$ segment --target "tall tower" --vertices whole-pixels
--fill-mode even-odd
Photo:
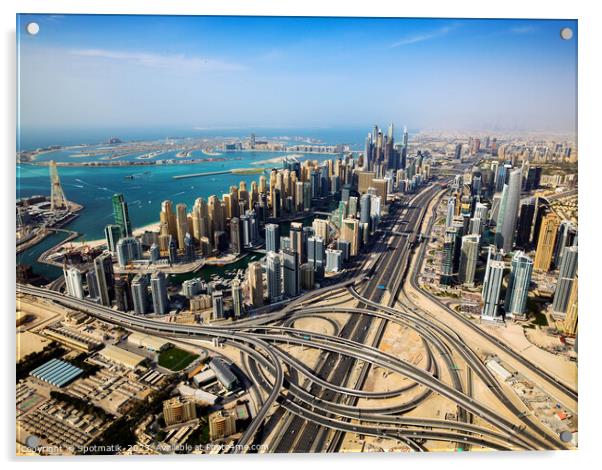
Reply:
[[[558,228],[560,225],[560,218],[553,212],[544,216],[539,233],[536,254],[534,262],[534,269],[540,271],[549,271],[552,262],[554,249]]]
[[[521,251],[516,251],[512,259],[511,266],[510,276],[508,281],[505,305],[504,305],[506,316],[514,318],[526,319],[526,310],[528,295],[533,267],[533,261]]]
[[[68,209],[69,205],[61,185],[55,160],[51,160],[49,163],[49,167],[51,184],[51,210],[64,209]]]
[[[115,225],[118,225],[121,229],[121,237],[130,237],[132,234],[131,223],[129,217],[128,207],[122,194],[117,193],[112,196],[113,216],[114,214]]]

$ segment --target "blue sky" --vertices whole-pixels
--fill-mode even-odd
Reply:
[[[413,128],[451,130],[529,130],[574,131],[576,106],[576,21],[419,19],[274,18],[48,15],[23,15],[18,18],[20,128],[27,129],[117,127],[176,127],[189,128],[363,126],[392,121]],[[25,25],[31,21],[40,23],[40,32],[36,37],[24,33]],[[558,31],[567,25],[575,30],[574,40],[562,41]]]

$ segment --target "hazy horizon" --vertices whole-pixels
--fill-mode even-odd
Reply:
[[[577,21],[573,20],[501,20],[322,18],[48,15],[22,15],[18,16],[19,105],[19,131],[24,134],[56,129],[182,128],[207,130],[281,128],[362,128],[392,122],[415,129],[468,131],[478,129],[506,132],[532,131],[573,134],[576,130]],[[26,35],[23,27],[32,20],[41,24],[38,36]],[[570,41],[561,40],[559,30],[566,25],[574,29],[575,37]]]

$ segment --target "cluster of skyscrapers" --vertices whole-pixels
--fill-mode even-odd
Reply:
[[[114,223],[105,226],[106,252],[101,255],[111,270],[103,282],[94,281],[93,273],[88,275],[89,298],[97,298],[105,305],[116,304],[118,308],[140,314],[151,313],[164,314],[169,308],[166,279],[160,268],[175,264],[192,263],[199,259],[227,252],[237,256],[248,250],[260,250],[264,243],[266,256],[263,261],[249,263],[245,282],[231,285],[233,314],[239,317],[248,305],[255,307],[293,297],[320,284],[327,274],[340,272],[350,258],[358,255],[362,246],[368,244],[387,205],[387,195],[395,191],[412,192],[430,177],[429,156],[419,152],[414,156],[408,156],[408,133],[404,130],[402,144],[395,144],[392,124],[385,135],[376,126],[367,139],[365,153],[356,155],[350,153],[322,162],[306,160],[302,163],[294,157],[283,158],[282,168],[275,168],[249,185],[243,180],[220,197],[197,198],[190,210],[186,204],[164,200],[161,205],[159,231],[147,231],[138,237],[133,234],[127,203],[120,193],[112,197]],[[214,319],[225,317],[223,292],[213,289],[199,288],[197,294],[211,298]],[[66,268],[67,293],[80,297],[85,294],[78,268]],[[190,293],[197,288],[193,282],[186,281],[182,291]],[[113,271],[113,258],[124,274],[115,278]],[[288,237],[280,231],[288,225]],[[153,271],[153,266],[157,267],[151,277],[143,272]],[[322,208],[321,217],[316,217],[317,208]],[[191,302],[195,295],[185,295]]]
[[[559,270],[552,305],[553,314],[564,317],[572,304],[571,295],[577,282],[577,230],[575,225],[567,220],[561,220],[544,197],[531,197],[529,192],[538,189],[541,168],[530,168],[528,163],[518,168],[502,161],[490,160],[466,174],[457,176],[451,186],[451,195],[447,200],[447,208],[443,241],[440,284],[447,287],[459,282],[469,288],[474,287],[477,281],[477,267],[481,257],[486,252],[486,260],[481,292],[483,301],[481,317],[487,320],[501,320],[505,317],[526,320],[528,309],[528,296],[534,271],[543,273]],[[534,251],[534,259],[527,254]]]

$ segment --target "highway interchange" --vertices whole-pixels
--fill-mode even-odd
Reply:
[[[374,245],[359,256],[355,268],[338,284],[306,293],[279,310],[230,323],[226,326],[192,325],[168,323],[118,311],[43,288],[19,284],[17,292],[47,299],[126,328],[168,337],[209,340],[220,337],[226,345],[239,349],[244,360],[241,367],[253,384],[253,394],[261,403],[252,421],[238,442],[237,452],[244,452],[247,444],[266,443],[270,452],[299,452],[338,451],[348,433],[393,440],[413,451],[426,451],[430,442],[450,443],[456,448],[467,449],[472,446],[495,450],[532,450],[565,448],[566,444],[525,413],[507,388],[503,387],[475,352],[446,324],[421,311],[402,291],[407,276],[415,289],[417,269],[409,270],[413,255],[421,264],[426,246],[418,238],[430,201],[442,195],[446,181],[429,185],[416,194],[392,205]],[[378,349],[388,324],[397,324],[420,335],[426,358],[423,368]],[[448,309],[491,345],[492,350],[502,350],[530,368],[538,377],[568,396],[577,397],[575,391],[466,319]],[[456,420],[405,416],[434,396],[443,397],[457,405]],[[397,390],[367,391],[364,386],[371,370],[376,367],[406,378],[408,383]],[[314,317],[328,320],[333,331],[329,334],[295,328],[296,320]],[[310,368],[287,351],[290,345],[319,350],[318,364]],[[481,381],[498,403],[494,406],[473,396],[473,380]],[[356,301],[355,308],[323,302],[336,297]],[[334,314],[347,315],[347,320],[340,326],[330,318]],[[370,406],[358,406],[359,400],[369,401]],[[432,216],[424,235],[428,235],[433,222]],[[405,397],[404,401],[389,403],[396,397]],[[459,363],[469,372],[463,376]],[[390,399],[384,405],[377,402],[382,399]]]

